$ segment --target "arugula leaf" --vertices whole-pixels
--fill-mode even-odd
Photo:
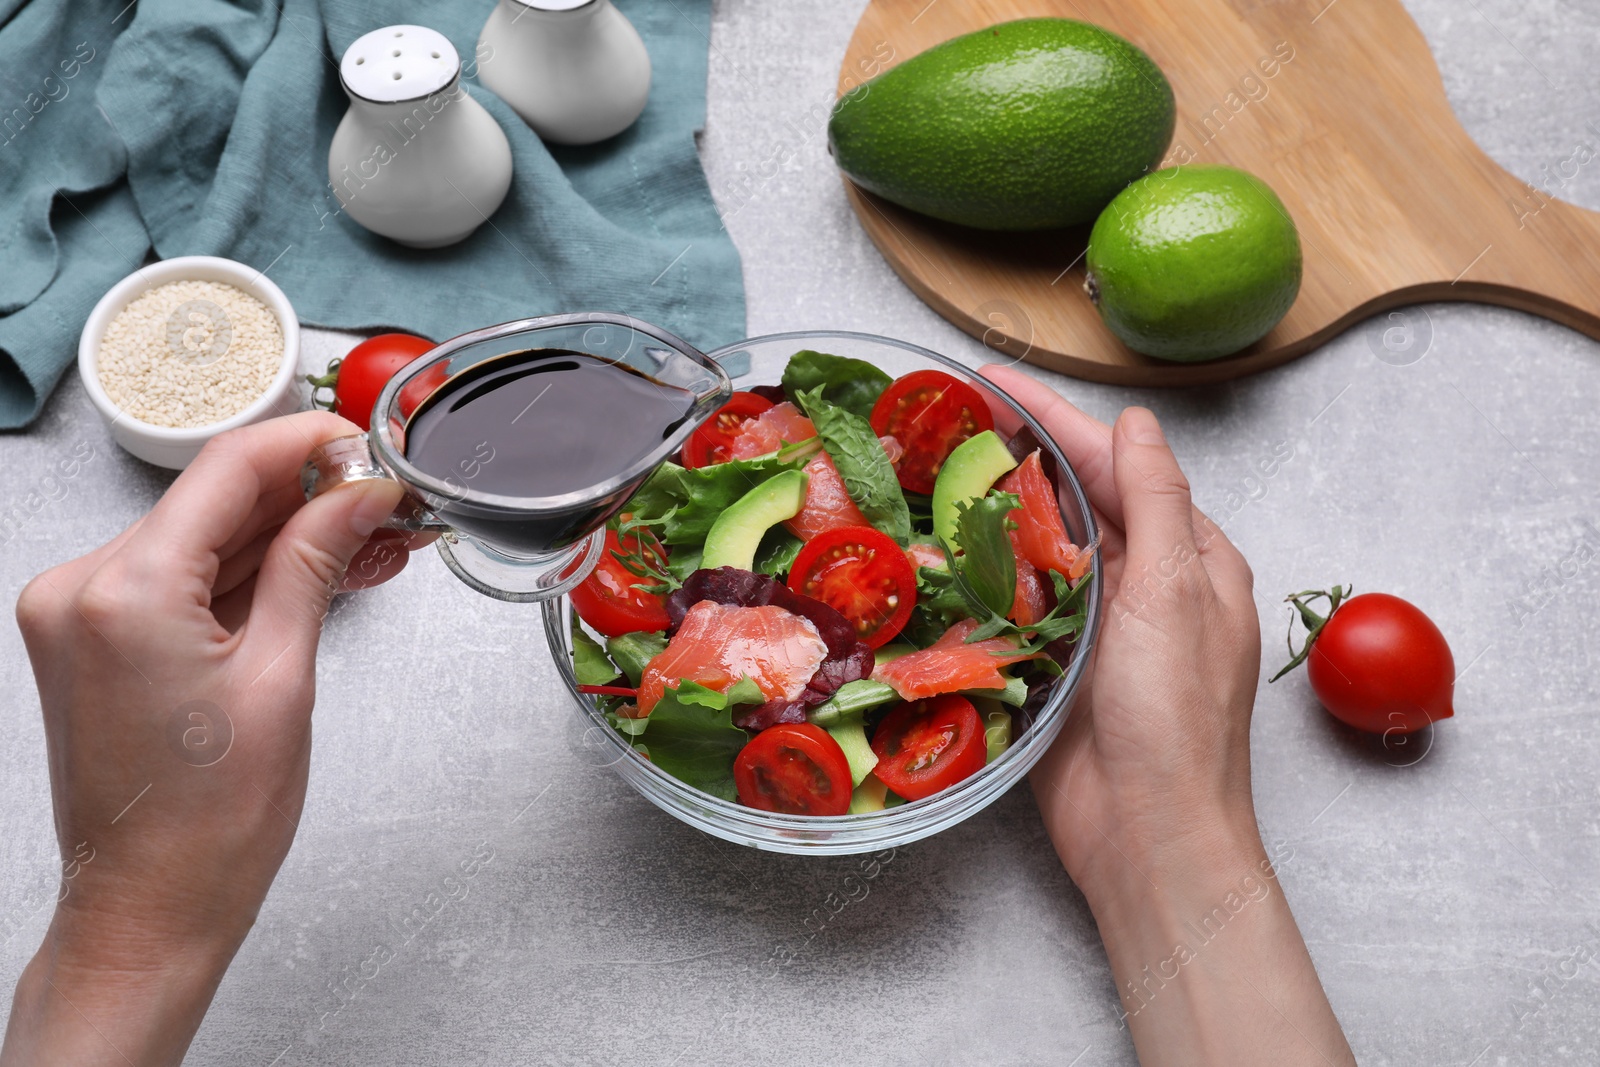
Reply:
[[[871,524],[903,545],[909,541],[911,533],[910,515],[903,492],[888,457],[866,418],[827,401],[819,387],[799,395],[799,404],[815,426],[827,452],[837,468],[851,498]]]
[[[603,647],[583,629],[578,619],[575,615],[571,622],[572,649],[575,679],[579,685],[605,685],[619,677],[620,672],[608,657]]]
[[[749,740],[749,734],[732,724],[732,708],[739,704],[762,703],[765,699],[756,683],[746,676],[724,694],[685,679],[675,688],[668,688],[644,721],[645,727],[638,736],[643,737],[652,763],[687,784],[728,801],[738,800],[732,774],[734,758]]]
[[[627,633],[608,639],[606,653],[628,679],[631,686],[636,688],[640,685],[643,672],[650,660],[667,647],[667,639],[662,633],[640,632]]]
[[[829,402],[863,418],[868,417],[877,399],[893,380],[890,376],[874,364],[862,360],[803,349],[790,358],[782,378],[782,385],[786,393],[798,403],[801,393],[820,389],[822,397]]]
[[[956,556],[950,544],[942,543],[954,586],[967,602],[974,617],[988,622],[994,615],[1002,618],[1011,610],[1016,588],[1016,561],[1007,531],[1008,513],[1021,507],[1020,498],[1014,494],[992,491],[981,499],[957,503],[956,538],[963,554]]]
[[[968,697],[991,698],[1009,706],[1024,707],[1029,687],[1023,679],[1016,677],[1007,677],[1005,687],[998,689],[973,689],[961,690],[960,694]]]
[[[825,701],[807,711],[807,721],[825,728],[862,723],[865,710],[900,700],[897,692],[884,682],[867,679],[858,679],[844,684]]]

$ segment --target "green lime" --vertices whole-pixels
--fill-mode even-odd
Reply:
[[[1085,287],[1109,329],[1133,351],[1175,361],[1203,361],[1233,354],[1261,338],[1285,316],[1299,291],[1303,261],[1296,227],[1272,188],[1244,171],[1222,165],[1187,165],[1157,171],[1129,185],[1107,206],[1094,224],[1087,249]]]

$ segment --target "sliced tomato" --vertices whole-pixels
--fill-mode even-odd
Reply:
[[[624,540],[613,530],[607,529],[600,559],[594,570],[570,595],[573,607],[585,623],[603,635],[613,637],[636,631],[663,631],[670,624],[663,597],[635,588],[641,584],[650,584],[650,580],[630,571],[618,555],[648,555],[657,566],[664,566],[666,555],[660,544],[648,530],[633,530]]]
[[[947,373],[935,370],[920,370],[896,379],[877,400],[869,418],[873,429],[879,436],[893,436],[905,452],[895,468],[901,485],[908,491],[931,495],[938,472],[955,446],[983,431],[993,429],[993,414],[976,390]]]
[[[775,406],[772,401],[751,392],[734,392],[730,398],[713,416],[694,431],[681,450],[682,466],[693,469],[727,461],[731,457],[730,450],[733,442],[746,422]]]
[[[1022,501],[1022,507],[1010,512],[1008,518],[1018,526],[1012,535],[1022,557],[1042,571],[1054,570],[1070,578],[1080,578],[1089,566],[1090,554],[1082,551],[1073,543],[1065,527],[1055,489],[1043,471],[1039,451],[1035,450],[1016,468],[1004,476],[997,485],[1001,491],[1016,494]]]
[[[766,811],[802,815],[842,815],[848,812],[853,787],[848,761],[839,744],[822,728],[809,723],[775,725],[757,734],[735,757],[733,772],[738,798],[746,806]]]
[[[952,694],[896,705],[878,726],[870,744],[879,761],[873,772],[896,794],[910,801],[930,796],[965,779],[986,765],[987,747],[982,722],[973,704],[964,697]]]
[[[948,562],[942,549],[937,545],[921,542],[914,542],[905,549],[908,558],[915,568],[925,567],[941,570],[947,568]]]
[[[916,600],[916,575],[903,549],[891,537],[870,526],[848,526],[829,530],[806,543],[796,558],[787,582],[793,592],[821,601],[840,612],[855,628],[858,638],[874,649],[894,638],[909,618]]]

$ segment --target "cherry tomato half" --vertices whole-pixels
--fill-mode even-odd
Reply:
[[[734,392],[730,398],[713,416],[694,431],[681,450],[681,460],[684,467],[693,469],[727,461],[731,458],[729,449],[744,423],[775,406],[771,400],[750,392]]]
[[[738,798],[744,805],[764,811],[804,815],[842,815],[848,813],[853,785],[847,759],[838,743],[822,728],[809,723],[775,725],[757,734],[735,757],[733,771]]]
[[[1332,715],[1355,728],[1377,734],[1406,734],[1453,715],[1454,660],[1447,642],[1435,624],[1417,606],[1384,592],[1357,595],[1338,606],[1314,639],[1307,662],[1309,680],[1319,700]]]
[[[878,436],[894,436],[906,452],[895,468],[903,489],[931,495],[937,474],[952,450],[965,440],[994,426],[992,413],[977,391],[950,375],[936,370],[919,370],[898,378],[880,395],[870,415],[871,426]]]
[[[857,638],[875,649],[891,640],[908,621],[916,600],[916,575],[904,550],[889,536],[870,526],[844,526],[825,531],[806,543],[795,559],[787,583],[791,591],[818,600],[837,610],[854,626]]]
[[[663,566],[666,556],[659,543],[649,531],[641,529],[631,532],[623,540],[615,530],[607,529],[601,557],[592,573],[570,593],[572,605],[584,622],[606,637],[614,637],[637,631],[653,632],[665,630],[670,622],[663,597],[634,587],[640,584],[650,584],[650,580],[631,572],[617,556],[622,555],[647,555],[658,566]]]
[[[370,426],[372,408],[389,379],[399,370],[435,347],[434,342],[422,337],[399,333],[378,335],[360,343],[328,370],[329,374],[311,381],[317,387],[332,387],[335,392],[331,410],[363,428]],[[441,362],[428,369],[407,385],[399,397],[400,415],[407,418],[448,376],[448,364]]]
[[[896,794],[908,800],[922,799],[960,782],[986,765],[987,745],[982,722],[972,702],[957,694],[949,694],[901,704],[890,711],[875,731],[870,746],[880,759],[873,772]]]

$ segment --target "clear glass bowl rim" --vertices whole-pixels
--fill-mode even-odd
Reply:
[[[1035,765],[1060,732],[1092,659],[1102,616],[1101,557],[1094,514],[1075,471],[1049,434],[1012,396],[984,378],[981,386],[1007,404],[1055,459],[1058,473],[1080,508],[1087,543],[1093,547],[1086,623],[1072,658],[1022,740],[963,782],[931,797],[878,812],[832,816],[804,816],[765,812],[712,796],[686,784],[645,760],[612,728],[590,698],[577,691],[570,649],[571,608],[566,596],[543,603],[543,622],[549,648],[563,681],[580,714],[588,720],[586,735],[598,736],[614,758],[609,765],[650,801],[689,825],[734,843],[791,854],[846,855],[896,847],[930,836],[977,813],[1007,791]],[[981,378],[973,367],[908,342],[861,331],[790,331],[745,339],[708,353],[714,361],[752,347],[799,342],[802,348],[830,339],[893,347],[925,359],[967,381]]]

